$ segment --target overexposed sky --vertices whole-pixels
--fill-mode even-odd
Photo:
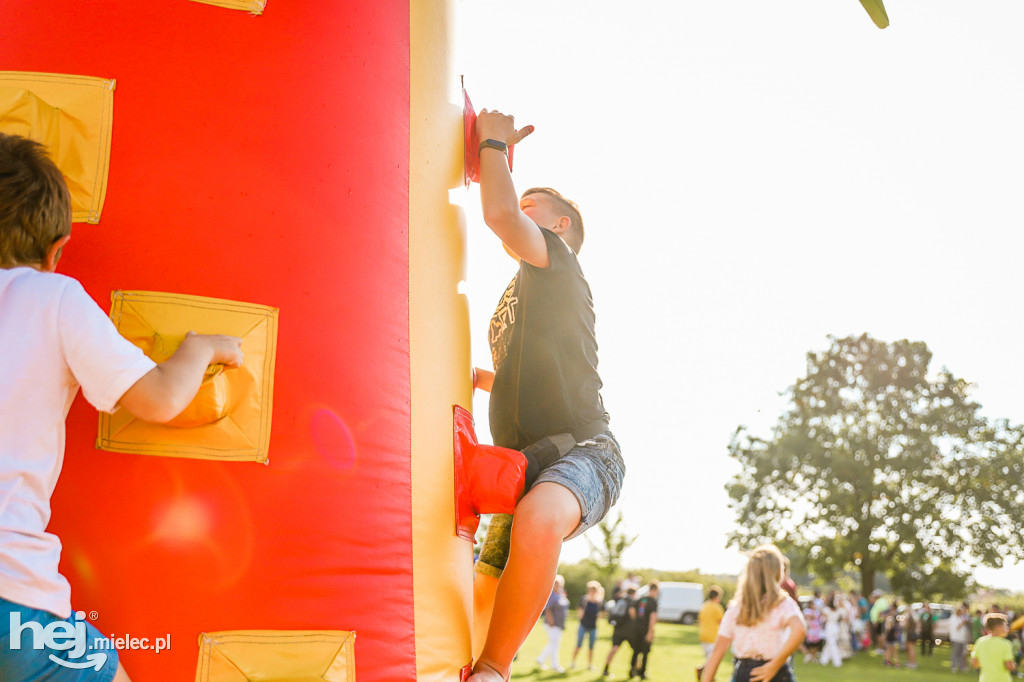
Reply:
[[[580,257],[597,305],[603,395],[629,471],[618,507],[639,539],[626,555],[627,566],[736,572],[744,561],[735,549],[725,549],[725,537],[735,522],[723,488],[737,467],[726,453],[729,437],[740,423],[767,435],[785,405],[779,394],[804,372],[806,352],[826,347],[826,336],[867,332],[878,338],[925,340],[936,363],[977,384],[975,394],[988,416],[1024,420],[1020,258],[1024,250],[1024,58],[1024,2],[1001,0],[970,4],[948,0],[886,0],[892,26],[880,32],[856,0],[609,2],[605,0],[460,0],[455,61],[477,108],[497,108],[538,129],[515,150],[516,186],[552,185],[580,203],[588,235]],[[469,294],[475,364],[490,367],[485,331],[494,306],[516,268],[481,221],[476,187],[465,195],[469,234]],[[984,583],[1024,590],[1023,566],[977,574]],[[588,544],[580,538],[565,545],[564,561],[586,557]],[[486,394],[475,401],[479,431],[486,434]]]

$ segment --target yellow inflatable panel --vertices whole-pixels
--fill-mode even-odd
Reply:
[[[215,364],[208,369],[197,396],[183,413],[164,426],[143,422],[124,410],[100,415],[97,448],[118,452],[224,460],[266,462],[269,444],[278,310],[267,306],[194,296],[142,291],[117,291],[112,294],[111,318],[121,334],[143,350],[147,356],[159,363],[172,356],[188,332],[225,334],[242,337],[243,367],[228,369]]]
[[[199,638],[200,651],[195,682],[355,682],[354,646],[355,632],[343,631],[271,631],[252,630],[202,633]]]
[[[254,15],[261,15],[266,5],[266,0],[194,0],[194,1],[216,6],[247,11]]]
[[[472,404],[468,301],[458,292],[459,282],[465,279],[465,223],[460,209],[448,202],[449,189],[463,187],[463,149],[462,94],[451,63],[451,49],[455,12],[454,0],[410,0],[409,300],[412,451],[412,500],[413,564],[417,682],[453,682],[459,679],[461,668],[471,661],[470,649],[473,570],[472,543],[456,536],[454,461],[451,411],[454,404]]]
[[[99,222],[106,191],[110,152],[114,80],[81,76],[20,72],[0,72],[0,131],[24,136],[46,145],[52,157],[64,175],[71,193],[73,221]]]

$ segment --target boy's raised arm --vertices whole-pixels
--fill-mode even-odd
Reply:
[[[220,363],[230,368],[241,366],[243,358],[240,338],[220,335],[201,335],[189,333],[173,355],[146,374],[127,390],[120,400],[119,405],[138,418],[148,422],[164,423],[174,418],[186,408],[198,391],[207,368],[211,364]]]
[[[480,188],[484,220],[493,232],[521,259],[537,267],[546,268],[550,265],[546,242],[539,228],[520,208],[519,198],[513,184],[506,154],[497,149],[485,146],[480,151]],[[490,139],[510,145],[516,144],[532,132],[533,128],[529,126],[517,131],[514,126],[514,117],[483,109],[477,117],[476,126],[478,138],[482,141]]]

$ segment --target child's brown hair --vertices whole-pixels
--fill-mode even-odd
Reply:
[[[1007,627],[1009,626],[1008,617],[1001,613],[990,613],[984,616],[984,625],[985,629],[991,631],[1000,625]]]
[[[47,251],[54,242],[71,233],[71,205],[70,194],[63,176],[42,145],[21,136],[0,133],[0,267],[7,268],[26,265],[45,264]]]

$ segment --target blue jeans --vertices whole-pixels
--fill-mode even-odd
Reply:
[[[100,642],[108,640],[82,616],[73,614],[69,620],[62,619],[51,613],[28,607],[0,598],[0,680],[14,682],[111,682],[118,669],[118,652],[112,645],[107,648]]]

